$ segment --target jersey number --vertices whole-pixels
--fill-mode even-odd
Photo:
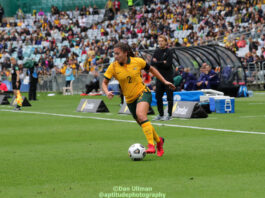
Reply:
[[[132,83],[132,79],[131,76],[127,76],[128,83]]]

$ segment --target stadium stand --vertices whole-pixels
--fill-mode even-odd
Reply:
[[[109,17],[109,13],[104,8],[105,1],[60,1],[31,1],[31,8],[26,1],[21,1],[19,6],[16,2],[10,6],[11,1],[0,1],[8,12],[12,9],[13,17],[4,19],[0,28],[0,68],[2,79],[8,79],[10,63],[8,59],[14,57],[20,60],[21,65],[30,58],[38,62],[41,78],[45,80],[64,73],[66,65],[71,59],[73,69],[76,76],[86,74],[96,69],[104,72],[104,68],[113,60],[112,49],[115,43],[119,41],[128,42],[136,51],[143,50],[151,50],[157,47],[156,37],[162,33],[170,39],[170,47],[185,47],[215,44],[225,47],[238,55],[243,63],[248,83],[264,85],[264,54],[265,35],[264,31],[265,7],[264,1],[256,1],[252,4],[248,1],[229,0],[221,1],[184,1],[178,0],[164,1],[144,1],[145,5],[115,13],[113,19]],[[237,45],[243,35],[247,45],[243,47]],[[185,66],[175,63],[176,67]],[[121,0],[123,7],[126,2]],[[18,9],[23,5],[22,10]]]

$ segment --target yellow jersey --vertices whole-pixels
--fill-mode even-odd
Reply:
[[[141,58],[137,57],[129,57],[127,64],[121,65],[116,61],[110,64],[104,75],[104,77],[108,79],[109,80],[113,77],[117,80],[118,80],[122,90],[123,95],[125,96],[126,101],[127,105],[133,102],[141,95],[143,91],[143,90],[147,88],[143,82],[141,75],[141,70],[145,68],[147,65],[145,61]]]

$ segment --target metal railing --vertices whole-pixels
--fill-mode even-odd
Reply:
[[[265,28],[265,26],[264,24],[261,32],[258,32],[258,29],[255,29],[255,31],[251,31],[245,32],[247,31],[239,32],[235,32],[230,35],[229,34],[228,40],[235,40],[243,35],[244,35],[246,40],[251,37],[252,39],[256,39],[260,38],[260,37],[265,31],[264,32]],[[203,45],[209,44],[213,44],[222,43],[224,42],[224,38],[227,36],[220,36],[213,39],[209,40],[207,40],[203,41]]]
[[[58,74],[54,76],[39,76],[37,88],[37,91],[41,92],[45,92],[49,91],[54,92],[62,92],[63,88],[64,86],[65,88],[65,76],[61,74]],[[76,76],[75,75],[75,79],[73,82],[73,90],[74,94],[79,94],[83,92],[85,92],[85,87],[87,83],[88,85],[93,78],[93,75],[89,74],[80,74]],[[100,82],[102,82],[103,76],[103,74],[100,74],[99,79],[100,77]]]
[[[254,62],[252,62],[248,63],[247,68],[246,74],[247,76],[247,80],[248,84],[264,84],[265,82],[265,60],[262,61]]]

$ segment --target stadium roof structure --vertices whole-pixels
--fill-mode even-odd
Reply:
[[[171,48],[173,55],[173,63],[174,67],[189,67],[192,73],[198,73],[199,68],[205,63],[209,64],[213,68],[220,67],[222,72],[222,68],[229,67],[233,70],[234,74],[234,84],[245,84],[246,80],[245,72],[242,64],[239,58],[233,52],[228,49],[218,45],[206,45],[202,46],[182,47]],[[155,50],[139,50],[140,55],[149,63],[151,62],[151,59]]]

